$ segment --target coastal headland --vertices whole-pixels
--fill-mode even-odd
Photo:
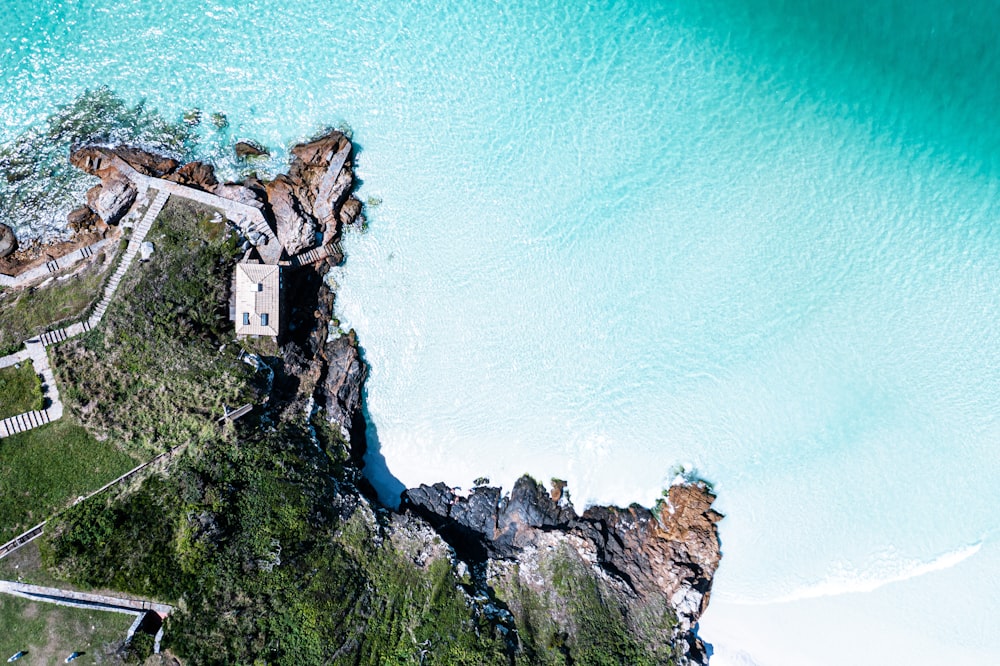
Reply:
[[[356,332],[342,330],[333,313],[336,293],[326,272],[345,260],[339,239],[364,221],[363,204],[354,196],[353,143],[342,131],[328,130],[291,148],[288,172],[266,180],[250,174],[239,182],[220,182],[211,164],[181,161],[130,145],[78,145],[69,160],[99,181],[69,219],[87,241],[119,237],[123,223],[151,244],[145,261],[122,264],[111,290],[72,337],[49,337],[47,345],[68,420],[140,462],[169,454],[154,466],[81,502],[55,507],[41,536],[6,557],[30,563],[15,573],[27,582],[118,591],[177,607],[164,624],[163,648],[182,663],[708,664],[707,650],[695,633],[721,557],[711,488],[698,480],[672,485],[655,507],[589,507],[578,514],[562,481],[544,485],[526,475],[506,494],[483,479],[467,492],[438,483],[405,490],[398,510],[381,506],[363,472],[367,441],[363,406],[366,365]],[[234,270],[241,261],[276,266],[280,272],[281,326],[277,336],[235,339]],[[229,406],[246,405],[237,419]]]

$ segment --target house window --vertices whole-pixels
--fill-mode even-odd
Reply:
[[[268,326],[268,314],[263,312],[260,316],[261,324],[261,326]]]
[[[243,325],[247,327],[250,323],[250,315],[248,312],[244,312],[243,315]]]
[[[257,290],[258,292],[262,292],[263,290],[263,284],[259,282],[257,284]]]

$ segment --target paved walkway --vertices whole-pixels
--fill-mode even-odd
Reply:
[[[15,276],[0,274],[0,286],[7,287],[18,287],[26,285],[38,279],[55,273],[93,255],[107,244],[110,240],[104,239],[74,251],[57,259],[52,260]]]
[[[162,621],[175,609],[171,606],[146,600],[85,593],[69,590],[39,586],[10,581],[0,580],[0,592],[37,602],[51,603],[57,605],[84,609],[127,614],[135,618],[126,635],[125,641],[128,643],[150,612],[159,616],[160,627],[154,638],[154,653],[159,654],[163,631]]]
[[[257,207],[163,179],[144,175],[117,156],[111,155],[107,159],[124,175],[134,182],[141,192],[152,188],[215,208],[221,211],[225,217],[243,230],[246,236],[254,230],[267,239],[267,243],[259,245],[257,249],[265,263],[277,264],[282,251],[282,247],[267,222],[261,210]]]

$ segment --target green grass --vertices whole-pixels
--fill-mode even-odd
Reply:
[[[104,276],[103,271],[96,264],[84,272],[62,281],[51,282],[46,287],[7,292],[6,298],[0,299],[0,354],[7,354],[17,350],[25,341],[65,321],[76,319],[86,311],[99,294]]]
[[[16,366],[0,369],[0,419],[23,413],[32,410],[37,410],[43,408],[43,397],[41,389],[41,382],[30,361],[25,361]]]
[[[65,507],[77,497],[94,490],[132,468],[135,462],[108,442],[99,442],[67,416],[63,419],[41,427],[0,440],[0,543],[7,540],[47,518],[56,510]]]
[[[53,363],[65,404],[92,432],[107,434],[129,451],[145,458],[181,444],[202,444],[212,441],[220,430],[216,420],[223,412],[223,405],[239,405],[254,399],[248,391],[252,370],[238,359],[239,348],[233,342],[234,329],[228,318],[228,288],[239,251],[232,236],[225,232],[225,225],[207,222],[214,211],[171,197],[147,236],[157,249],[150,261],[132,264],[99,328],[54,347]]]
[[[18,664],[59,664],[74,651],[85,652],[84,656],[73,662],[77,664],[90,664],[107,663],[109,655],[113,654],[124,640],[134,616],[118,613],[65,607],[53,604],[36,602],[0,593],[0,660],[4,660],[22,649],[29,653]]]

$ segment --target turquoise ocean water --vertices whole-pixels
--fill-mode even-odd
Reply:
[[[715,646],[714,664],[1000,664],[1000,562],[995,499],[1000,480],[1000,336],[997,331],[1000,296],[1000,121],[1000,2],[721,0],[581,3],[529,2],[207,2],[15,1],[0,8],[0,140],[12,138],[88,87],[104,85],[176,118],[192,106],[229,115],[229,130],[202,129],[209,158],[231,139],[250,137],[278,150],[271,169],[284,159],[282,148],[323,126],[348,121],[355,131],[362,198],[379,197],[368,232],[348,240],[349,262],[336,272],[341,320],[358,330],[372,371],[368,386],[374,464],[382,490],[439,480],[466,486],[479,475],[509,485],[521,472],[567,478],[577,502],[652,502],[682,464],[713,481],[720,496],[724,561],[700,633]]]

